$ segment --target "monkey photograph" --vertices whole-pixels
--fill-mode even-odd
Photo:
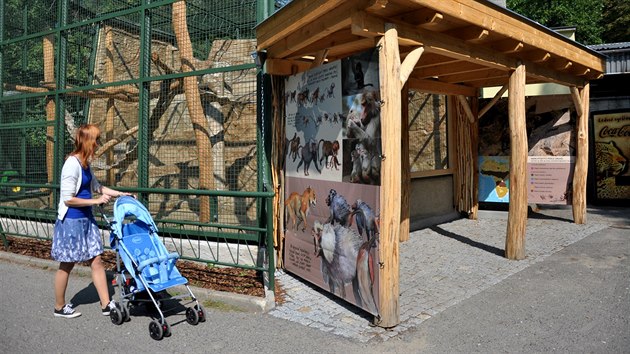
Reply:
[[[379,92],[371,89],[364,89],[361,93],[354,96],[349,96],[344,99],[344,112],[347,116],[344,126],[344,136],[347,138],[356,138],[360,139],[377,138],[381,136],[380,111],[381,104]]]
[[[342,70],[343,75],[342,82],[342,96],[348,96],[357,94],[366,88],[370,88],[374,90],[379,90],[378,61],[378,51],[376,48],[371,50],[348,57],[341,60]]]
[[[381,139],[343,139],[343,176],[342,180],[345,182],[363,184],[376,185],[380,185],[382,155],[381,150]]]

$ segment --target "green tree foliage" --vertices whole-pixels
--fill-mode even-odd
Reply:
[[[602,12],[604,8],[604,3],[608,0],[507,0],[507,7],[511,10],[531,19],[547,27],[565,27],[569,26],[576,27],[576,41],[585,44],[597,44],[602,43],[602,35],[603,29],[600,24],[602,17]]]
[[[604,5],[602,21],[603,32],[602,37],[605,43],[626,42],[630,42],[630,1],[626,0],[605,0]]]

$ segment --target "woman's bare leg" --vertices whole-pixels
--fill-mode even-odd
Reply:
[[[65,304],[65,294],[67,287],[70,272],[71,272],[75,264],[71,262],[61,262],[57,271],[55,275],[54,283],[55,301],[55,309],[60,310]]]
[[[99,255],[92,259],[90,263],[93,282],[98,294],[101,304],[101,308],[104,308],[110,301],[109,290],[108,288],[105,270],[101,260],[101,256]]]

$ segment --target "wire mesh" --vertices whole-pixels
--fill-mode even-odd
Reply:
[[[0,173],[18,175],[19,179],[0,179],[0,187],[8,193],[18,183],[33,194],[0,195],[0,215],[14,213],[16,205],[23,207],[21,221],[26,222],[29,208],[47,211],[49,227],[54,220],[58,197],[53,192],[59,187],[56,182],[65,158],[72,150],[74,133],[80,124],[91,123],[100,126],[102,143],[91,166],[100,182],[107,186],[139,193],[155,220],[164,224],[164,236],[178,242],[196,243],[196,247],[180,248],[185,257],[195,258],[208,253],[193,251],[211,240],[227,246],[228,259],[212,256],[219,248],[209,253],[211,261],[229,264],[256,259],[256,247],[267,232],[261,215],[264,196],[254,193],[259,190],[257,107],[257,69],[251,54],[255,51],[256,0],[210,1],[201,0],[144,2],[139,0],[4,0],[3,38],[0,42],[2,87],[0,101]]]
[[[430,94],[409,90],[409,159],[411,172],[429,171],[445,169],[448,168],[448,147],[446,101],[446,97],[442,95]]]

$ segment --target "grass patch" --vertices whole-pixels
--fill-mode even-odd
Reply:
[[[246,312],[243,308],[233,305],[218,301],[210,300],[206,300],[202,302],[203,306],[207,309],[211,309],[210,308],[224,312]]]

